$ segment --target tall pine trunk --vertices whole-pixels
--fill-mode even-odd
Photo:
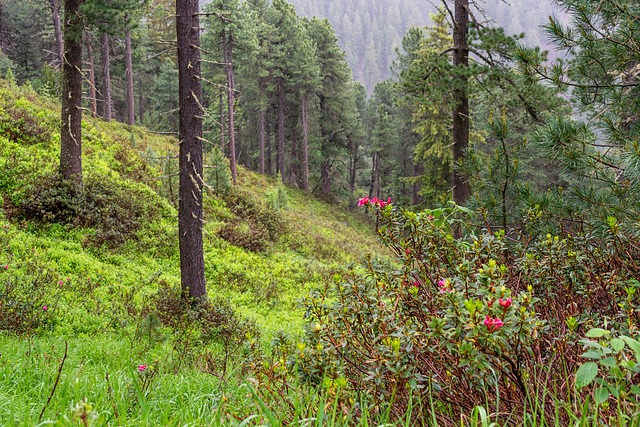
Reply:
[[[198,0],[176,0],[176,24],[179,82],[179,139],[180,143],[179,154],[179,203],[178,222],[181,277],[182,290],[195,300],[206,301],[206,285],[204,273],[203,227],[203,149],[202,112],[200,107],[201,89],[200,46]]]
[[[220,138],[220,144],[221,152],[224,156],[225,149],[224,151],[225,139],[225,126],[224,103],[224,92],[221,88],[219,95],[219,111],[220,133],[221,131]]]
[[[63,39],[60,20],[60,8],[58,0],[49,0],[49,4],[52,14],[52,18],[56,43],[56,53],[58,57],[57,60],[57,64],[56,68],[61,68],[64,61],[64,52]]]
[[[229,40],[227,45],[226,37],[223,36],[223,49],[228,86],[228,108],[229,130],[230,167],[234,186],[237,185],[237,176],[236,159],[235,140],[234,117],[234,104],[235,98],[234,87],[233,64],[232,47],[231,40]]]
[[[89,66],[89,79],[90,89],[89,87],[91,105],[92,117],[95,118],[97,117],[97,101],[96,97],[95,76],[94,60],[92,42],[91,37],[91,33],[85,30],[85,39],[87,50]]]
[[[82,136],[81,132],[82,116],[81,104],[82,96],[82,46],[81,42],[82,28],[82,20],[78,13],[83,0],[65,0],[64,31],[64,50],[62,94],[61,137],[60,172],[63,179],[73,181],[80,187],[82,186],[82,163],[81,158],[82,150],[81,146]]]
[[[302,96],[302,114],[303,136],[303,144],[304,182],[304,186],[305,192],[308,197],[309,193],[309,166],[308,143],[308,94],[304,93]]]
[[[458,68],[453,94],[455,104],[452,116],[453,122],[452,136],[453,140],[453,161],[456,166],[463,160],[469,141],[469,112],[468,89],[468,79],[464,73],[468,65],[468,55],[469,49],[467,40],[468,26],[468,0],[455,0],[454,6],[455,10],[455,20],[453,34],[453,65]],[[454,167],[453,172],[453,201],[459,205],[464,204],[470,195],[470,185],[467,179]]]
[[[111,85],[110,74],[110,45],[109,36],[105,31],[101,36],[101,62],[103,77],[102,95],[103,99],[103,118],[108,122],[110,122],[112,118]]]
[[[258,125],[259,147],[259,168],[260,174],[265,175],[265,114],[264,107],[261,101],[264,99],[263,92],[263,83],[264,82],[260,81],[259,86],[261,103],[260,104],[258,114]]]
[[[283,184],[285,181],[285,102],[286,102],[284,86],[284,82],[281,81],[278,86],[279,92],[278,119],[278,168]]]
[[[271,175],[273,171],[272,166],[272,159],[271,130],[271,124],[270,120],[266,120],[265,123],[265,144],[266,158],[265,163],[266,163],[265,167],[268,174]],[[265,114],[270,117],[272,114]]]
[[[126,78],[127,110],[128,115],[127,120],[128,125],[133,126],[135,122],[134,113],[134,101],[133,78],[132,60],[131,43],[131,39],[129,25],[127,24],[125,39],[125,64],[126,72],[125,70]],[[129,21],[129,15],[126,13],[126,20]]]

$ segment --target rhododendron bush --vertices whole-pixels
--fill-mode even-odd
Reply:
[[[590,328],[605,322],[628,335],[637,335],[637,297],[623,291],[630,286],[632,273],[621,258],[571,236],[507,241],[502,232],[473,232],[464,226],[473,220],[471,211],[456,206],[417,213],[397,209],[392,203],[364,198],[358,203],[377,217],[379,236],[398,257],[388,263],[372,259],[365,260],[365,272],[355,267],[347,278],[338,278],[322,292],[313,293],[304,300],[309,326],[303,341],[285,350],[266,376],[272,380],[291,373],[311,385],[323,385],[338,400],[358,394],[372,401],[370,410],[392,410],[399,418],[410,412],[418,425],[433,417],[444,421],[458,418],[480,405],[489,405],[506,414],[524,414],[530,405],[555,412],[544,415],[570,422],[572,408],[545,403],[571,398],[575,392],[574,375],[581,362],[582,345],[579,341]],[[462,239],[454,239],[451,233],[456,226],[464,230]],[[420,402],[421,410],[409,410]]]

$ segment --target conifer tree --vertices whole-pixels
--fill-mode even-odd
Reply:
[[[206,301],[206,284],[204,275],[203,226],[203,193],[204,187],[203,168],[201,82],[200,29],[197,0],[176,0],[176,25],[178,56],[180,112],[179,110],[179,138],[180,142],[179,157],[179,232],[181,279],[182,288],[190,297],[199,301]]]
[[[83,0],[65,0],[64,29],[64,58],[62,84],[61,146],[60,163],[60,172],[63,179],[77,183],[77,187],[82,187],[82,135],[81,131],[82,119],[81,101],[82,97],[82,18],[80,14],[80,10]]]

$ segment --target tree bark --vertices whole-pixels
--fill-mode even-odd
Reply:
[[[271,123],[268,119],[265,122],[265,131],[266,137],[265,144],[266,156],[265,167],[268,174],[271,175],[273,171],[272,166],[272,157],[271,134]],[[265,114],[270,117],[272,114]]]
[[[234,100],[235,96],[234,91],[233,59],[232,44],[230,38],[227,43],[226,37],[223,33],[223,49],[228,87],[228,95],[227,99],[228,105],[229,133],[230,165],[231,172],[234,186],[237,185],[237,176],[236,159],[235,140],[234,117]]]
[[[110,47],[109,36],[105,31],[101,36],[101,63],[103,75],[102,98],[103,96],[103,118],[109,123],[112,119],[111,84],[110,75]]]
[[[260,104],[258,115],[258,125],[259,147],[259,168],[260,174],[265,175],[265,116],[264,105]],[[261,81],[259,84],[260,95],[260,99],[263,100],[263,85]]]
[[[321,166],[321,185],[322,191],[324,195],[331,195],[332,190],[331,189],[331,171],[332,163],[331,158],[327,158]]]
[[[285,181],[285,121],[285,113],[284,109],[286,100],[285,95],[284,87],[284,83],[280,82],[278,86],[279,90],[278,120],[278,168],[283,184]]]
[[[3,7],[3,2],[0,2],[0,53],[4,53],[4,41],[6,34],[5,36],[4,16],[5,16]]]
[[[352,153],[350,164],[350,171],[349,183],[350,193],[353,195],[355,191],[356,180],[357,174],[357,166],[359,158],[358,149],[358,144],[355,142],[353,142]]]
[[[219,95],[219,107],[220,125],[220,129],[221,133],[220,138],[220,144],[221,152],[224,156],[225,134],[225,130],[224,101],[224,94],[221,88]]]
[[[128,125],[133,126],[135,123],[134,112],[135,114],[134,105],[133,74],[131,44],[131,39],[129,25],[127,24],[125,39],[125,66],[126,70],[125,72],[126,76],[127,110],[128,115],[127,120]],[[125,19],[129,21],[129,14],[126,14]]]
[[[307,196],[309,195],[309,166],[308,143],[308,94],[302,94],[302,114],[303,136],[303,143],[304,183],[304,189]]]
[[[49,5],[51,9],[57,50],[56,53],[58,57],[55,69],[56,68],[61,68],[64,60],[64,53],[63,38],[61,29],[60,16],[60,8],[59,4],[57,0],[49,0]]]
[[[85,31],[85,40],[87,49],[89,66],[89,76],[91,104],[92,118],[97,118],[97,101],[96,97],[95,76],[94,61],[93,50],[90,31]]]
[[[179,203],[178,222],[181,277],[182,290],[195,300],[202,302],[207,298],[204,268],[203,235],[202,231],[203,221],[203,148],[202,113],[200,105],[201,93],[200,37],[199,32],[198,0],[176,0],[176,21],[179,85]]]
[[[81,106],[82,94],[82,46],[81,42],[82,28],[82,20],[78,13],[83,0],[65,0],[64,31],[64,51],[62,93],[61,136],[60,173],[63,179],[75,182],[80,189],[82,185],[82,162],[81,158],[82,150],[81,146],[82,138],[81,132],[82,114]]]
[[[469,112],[468,89],[468,80],[464,73],[464,68],[468,68],[468,55],[469,49],[467,40],[468,26],[468,0],[455,0],[454,6],[455,10],[455,20],[453,32],[453,65],[458,68],[458,74],[454,86],[453,95],[455,104],[452,116],[453,122],[452,136],[453,140],[453,163],[457,166],[464,157],[469,141]],[[453,172],[453,201],[459,205],[463,205],[470,196],[470,184],[455,166]]]

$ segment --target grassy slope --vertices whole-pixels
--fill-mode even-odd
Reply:
[[[0,210],[0,266],[0,284],[42,276],[46,294],[36,301],[47,303],[54,327],[50,331],[29,341],[0,333],[0,419],[3,425],[34,425],[54,382],[66,339],[69,343],[69,367],[44,417],[65,425],[73,419],[73,406],[86,397],[101,408],[99,417],[104,423],[114,400],[106,394],[105,373],[111,375],[118,405],[126,401],[132,387],[125,379],[135,374],[135,365],[152,357],[167,358],[176,350],[167,345],[148,346],[130,340],[142,309],[157,291],[160,282],[177,285],[179,281],[175,200],[167,199],[169,180],[155,178],[162,175],[163,162],[144,161],[141,155],[151,158],[175,151],[176,139],[147,133],[144,129],[86,118],[83,124],[83,166],[86,179],[112,183],[116,187],[144,195],[145,209],[153,212],[128,241],[111,248],[91,244],[97,229],[32,221],[20,215],[20,207],[56,170],[59,159],[59,106],[24,88],[11,88],[0,79],[0,193],[4,198],[4,210]],[[287,193],[287,206],[277,213],[266,205],[279,190],[273,181],[241,169],[239,197],[257,204],[270,217],[279,217],[282,230],[276,242],[270,243],[265,251],[257,253],[231,245],[217,235],[228,224],[237,224],[241,232],[250,232],[251,223],[210,192],[206,194],[205,259],[209,295],[227,297],[238,312],[254,318],[263,331],[264,342],[277,331],[300,332],[303,320],[296,301],[369,251],[383,253],[366,219],[305,196],[299,190],[280,188]],[[200,396],[220,381],[198,372],[177,370],[160,375],[154,398],[178,394],[188,397]],[[167,401],[151,416],[142,404],[130,417],[134,426],[144,417],[152,426],[182,410],[190,413],[177,418],[200,420],[198,405],[190,409]],[[213,419],[211,408],[216,406],[209,395],[204,419]]]

